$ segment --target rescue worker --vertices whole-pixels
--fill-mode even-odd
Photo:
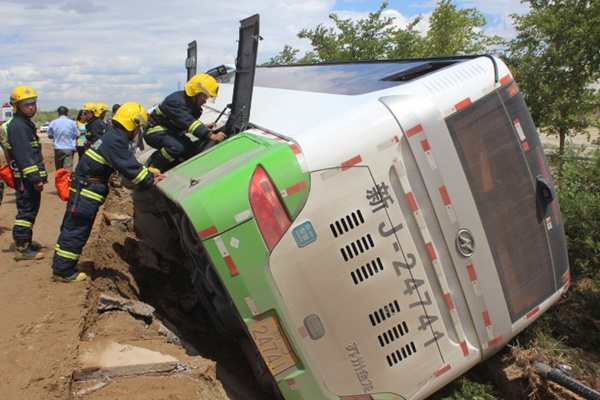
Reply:
[[[98,118],[105,124],[105,127],[107,125],[105,119],[106,116],[109,110],[109,108],[107,104],[103,103],[97,103],[96,106],[97,108],[95,113]]]
[[[13,229],[13,238],[16,246],[15,255],[16,260],[29,259],[40,259],[45,256],[40,250],[41,246],[32,240],[33,234],[33,227],[41,204],[41,193],[47,180],[47,174],[43,160],[41,141],[38,136],[36,127],[32,120],[37,110],[37,95],[31,87],[23,85],[15,87],[10,97],[10,102],[13,107],[14,116],[6,128],[7,134],[7,144],[8,154],[15,177],[16,183],[15,192],[17,211]]]
[[[88,240],[98,209],[104,202],[109,190],[108,181],[111,175],[116,171],[136,185],[139,190],[148,190],[165,176],[161,174],[154,174],[138,162],[129,148],[129,143],[135,139],[142,127],[147,125],[148,114],[138,103],[124,103],[112,120],[112,127],[88,149],[80,160],[72,178],[69,198],[61,227],[61,231],[56,246],[52,266],[54,280],[62,282],[77,282],[87,279],[87,274],[77,271],[77,263],[83,248]]]
[[[86,127],[88,133],[90,144],[95,143],[106,131],[106,125],[103,120],[98,117],[98,106],[94,103],[87,103],[84,107],[84,111],[86,111],[86,116],[87,120]]]
[[[200,152],[198,145],[207,140],[219,142],[226,138],[224,132],[214,133],[210,132],[216,127],[216,123],[204,124],[198,120],[202,113],[202,106],[210,99],[216,98],[218,94],[218,84],[212,76],[205,74],[196,74],[186,84],[184,90],[175,92],[166,97],[151,113],[149,129],[144,137],[147,144],[157,150],[148,159],[147,166],[158,169],[163,172],[188,159]],[[196,144],[184,133],[188,132],[200,139]]]

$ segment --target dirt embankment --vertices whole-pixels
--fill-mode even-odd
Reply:
[[[16,211],[14,190],[7,188],[0,211],[0,309],[0,396],[3,400],[44,399],[216,399],[266,398],[254,389],[244,357],[236,344],[220,337],[211,327],[192,292],[182,283],[187,281],[165,273],[168,267],[159,267],[153,252],[138,241],[131,228],[132,209],[130,192],[123,188],[114,188],[106,204],[100,211],[91,236],[78,265],[92,277],[87,282],[68,284],[52,282],[51,262],[65,206],[56,193],[53,181],[53,152],[51,142],[43,139],[49,181],[42,195],[42,205],[34,229],[34,239],[44,246],[45,258],[37,261],[15,261],[11,231]],[[107,295],[116,298],[116,302],[107,301]],[[127,300],[133,300],[133,310]]]

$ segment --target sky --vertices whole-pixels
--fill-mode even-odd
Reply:
[[[260,36],[264,39],[259,43],[258,64],[265,62],[279,53],[286,44],[301,50],[299,55],[310,49],[309,40],[296,38],[301,29],[313,29],[319,24],[332,25],[329,15],[334,13],[343,18],[363,19],[380,8],[384,0],[162,0],[1,0],[0,7],[0,103],[8,102],[12,90],[19,85],[29,85],[37,92],[39,110],[50,111],[62,105],[79,110],[87,102],[112,104],[133,101],[147,108],[159,103],[166,96],[174,91],[183,89],[186,79],[185,61],[188,43],[196,40],[198,47],[197,71],[201,72],[221,64],[234,64],[240,21],[255,14],[260,14]],[[453,0],[458,9],[475,7],[485,15],[488,23],[484,28],[485,33],[509,39],[515,36],[510,13],[525,14],[529,8],[519,0]],[[389,0],[385,15],[395,18],[395,23],[403,27],[420,14],[424,17],[419,29],[426,32],[428,18],[436,7],[437,1]]]

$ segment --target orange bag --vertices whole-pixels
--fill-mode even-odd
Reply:
[[[0,168],[0,177],[9,187],[14,188],[15,188],[15,179],[14,174],[12,170],[9,165],[10,164],[7,164],[1,167]]]
[[[73,172],[68,170],[64,168],[61,168],[55,171],[55,185],[58,192],[60,198],[64,201],[68,201],[70,194],[70,189]]]

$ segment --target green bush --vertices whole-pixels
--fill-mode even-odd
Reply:
[[[555,157],[550,160],[555,172],[554,176],[566,234],[571,272],[574,276],[591,278],[596,281],[600,276],[600,151],[596,150],[591,157],[582,157],[577,155],[574,149],[567,149],[563,156]]]

